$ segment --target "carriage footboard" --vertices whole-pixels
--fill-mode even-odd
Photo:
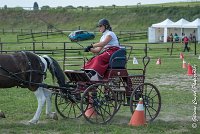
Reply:
[[[68,78],[71,82],[81,82],[79,81],[84,82],[89,82],[90,80],[90,79],[86,73],[84,72],[86,71],[72,70],[65,70],[64,72]]]

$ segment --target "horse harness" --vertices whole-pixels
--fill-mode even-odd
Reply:
[[[23,72],[28,73],[29,73],[29,75],[28,79],[29,77],[28,83],[30,87],[31,85],[32,80],[32,76],[33,72],[35,72],[39,74],[47,76],[46,75],[46,74],[45,70],[42,69],[46,67],[45,66],[44,64],[38,56],[33,53],[31,54],[34,54],[36,56],[40,66],[40,70],[33,70],[32,65],[32,61],[31,63],[29,56],[28,58],[27,53],[31,53],[29,52],[22,51],[20,52],[24,55],[27,65],[28,63],[28,69]],[[26,80],[27,77],[25,77]],[[28,74],[26,75],[27,76]]]
[[[23,71],[22,68],[18,66],[18,65],[17,63],[17,67],[22,71],[20,72],[15,73],[11,72],[5,68],[1,66],[0,65],[0,69],[7,73],[8,73],[9,76],[5,76],[10,78],[14,80],[15,80],[20,83],[22,84],[19,84],[23,87],[24,86],[28,86],[26,85],[30,86],[35,84],[32,81],[32,76],[33,72],[37,72],[38,74],[45,75],[46,77],[46,73],[44,69],[42,68],[46,68],[43,66],[45,66],[44,64],[39,57],[40,56],[38,56],[33,53],[31,54],[34,54],[37,58],[38,61],[40,65],[40,70],[33,70],[32,64],[29,57],[28,57],[27,53],[32,53],[30,52],[20,51],[22,52],[18,52],[22,54],[25,60],[25,64],[26,62],[28,66],[27,68],[27,65]],[[18,75],[20,74],[24,74],[22,73],[26,74],[24,75],[24,79],[19,77]],[[15,58],[14,59],[13,57],[14,61],[16,61]],[[28,78],[28,80],[25,79]]]

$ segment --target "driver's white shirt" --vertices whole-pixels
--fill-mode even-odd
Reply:
[[[119,46],[119,42],[117,37],[115,33],[111,31],[107,30],[103,33],[103,34],[101,38],[100,37],[100,42],[103,42],[109,34],[112,38],[110,42],[106,45],[103,47],[105,48],[113,46]]]

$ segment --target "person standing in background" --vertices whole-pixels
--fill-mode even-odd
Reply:
[[[189,42],[189,38],[185,35],[183,39],[184,45],[185,45],[184,48],[183,52],[185,52],[187,50],[189,53],[189,47],[188,46]]]

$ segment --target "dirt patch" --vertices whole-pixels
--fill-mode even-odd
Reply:
[[[182,75],[184,74],[172,75],[167,74],[163,74],[161,75],[157,75],[153,78],[148,79],[148,77],[146,81],[150,82],[156,85],[157,86],[161,87],[161,89],[165,89],[162,87],[166,87],[166,86],[174,88],[172,89],[175,90],[191,90],[192,87],[191,87],[194,81],[193,76],[187,76],[186,74]],[[200,78],[200,75],[197,75],[197,80],[198,82],[196,83],[200,83],[198,78]],[[199,89],[200,88],[198,84],[197,86],[198,86],[197,88]],[[167,88],[169,89],[167,90],[173,90],[171,89]],[[199,92],[199,90],[196,91]]]
[[[149,82],[155,85],[160,91],[161,92],[167,90],[172,92],[166,92],[169,94],[165,95],[167,94],[161,94],[162,101],[161,110],[156,120],[162,120],[166,122],[174,122],[179,121],[188,122],[192,122],[192,119],[195,105],[191,102],[194,98],[194,94],[192,86],[194,82],[194,78],[193,76],[189,76],[186,74],[179,74],[177,75],[173,74],[160,74],[162,75],[157,75],[151,78],[152,77],[147,77],[146,82]],[[199,95],[200,91],[200,85],[199,87],[200,79],[200,75],[197,75],[197,83],[196,87],[197,89],[195,90]],[[200,108],[197,108],[197,111],[200,111]],[[200,118],[200,116],[197,116],[197,118]],[[179,91],[177,92],[173,92],[173,91]],[[187,95],[188,92],[188,96],[183,96]],[[183,94],[185,95],[181,94],[181,93],[185,93]],[[173,94],[176,93],[176,95]],[[184,91],[186,92],[181,92]]]

